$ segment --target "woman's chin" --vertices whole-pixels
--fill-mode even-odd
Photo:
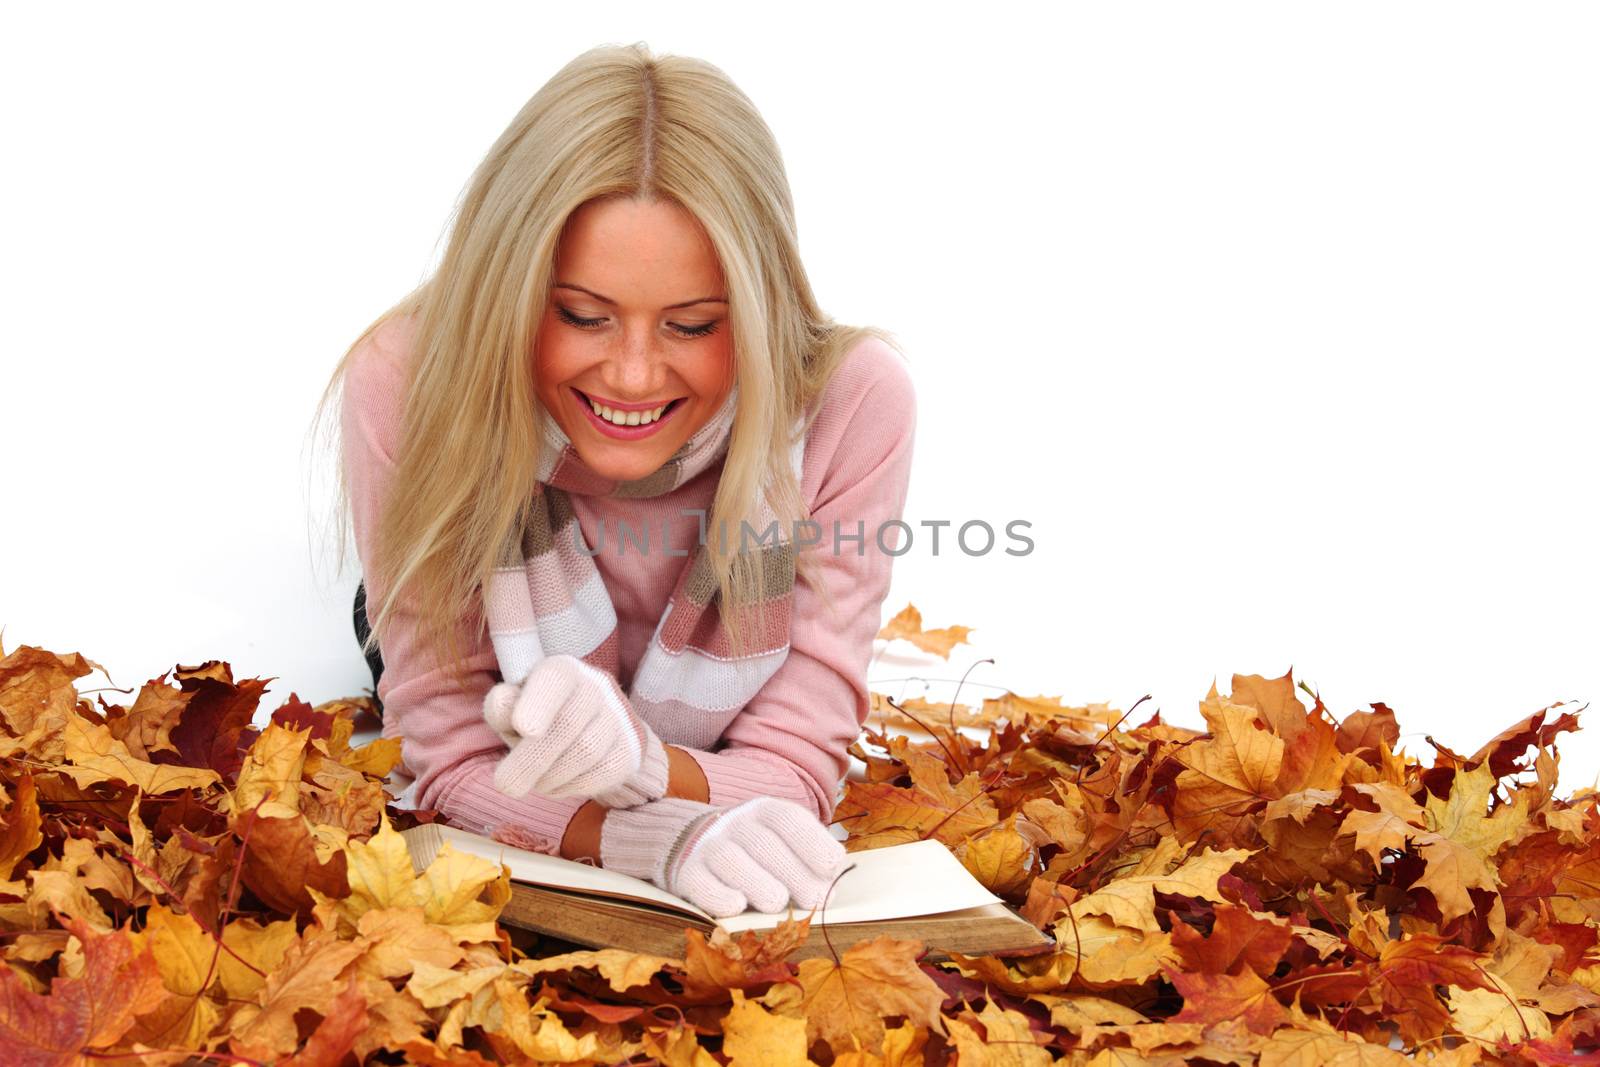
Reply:
[[[588,468],[600,477],[619,482],[636,480],[654,473],[664,465],[674,449],[665,448],[653,441],[647,444],[642,442],[599,445],[584,444],[577,447],[579,457]]]

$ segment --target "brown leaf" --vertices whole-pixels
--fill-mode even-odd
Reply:
[[[346,854],[342,851],[335,851],[324,860],[319,858],[309,826],[303,817],[267,818],[246,814],[241,820],[239,835],[247,841],[241,873],[244,883],[268,906],[283,914],[309,913],[314,903],[307,889],[313,889],[328,897],[345,897],[349,892],[346,871]]]
[[[720,926],[714,929],[709,941],[696,929],[687,927],[684,970],[690,983],[708,989],[746,989],[756,985],[789,980],[794,970],[785,960],[807,940],[811,921],[809,915],[797,919],[784,918],[773,930],[763,933],[752,930],[742,931],[736,939]]]
[[[1007,820],[965,840],[955,850],[955,855],[978,881],[996,895],[1011,897],[1025,891],[1028,882],[1038,869],[1038,856],[1034,845],[1018,828],[1019,815],[1014,813]]]
[[[1174,1023],[1197,1022],[1209,1025],[1235,1019],[1242,1021],[1251,1032],[1265,1036],[1289,1020],[1288,1012],[1264,979],[1254,971],[1247,970],[1239,974],[1186,973],[1168,969],[1168,978],[1184,999],[1184,1006],[1181,1012],[1171,1018]]]
[[[76,653],[62,656],[34,646],[22,645],[0,660],[0,715],[15,742],[0,737],[0,754],[8,755],[16,751],[26,752],[33,760],[56,763],[62,758],[63,744],[61,733],[67,722],[74,717],[79,698],[72,680],[104,668]]]
[[[1211,736],[1178,750],[1173,759],[1184,769],[1177,775],[1172,809],[1175,827],[1181,839],[1192,840],[1207,831],[1224,841],[1247,843],[1251,838],[1249,816],[1278,795],[1285,745],[1283,738],[1265,728],[1255,710],[1223,700],[1213,686],[1201,710],[1211,728]]]
[[[41,819],[34,779],[31,774],[25,774],[17,780],[15,793],[5,814],[4,828],[0,832],[0,881],[9,880],[13,875],[16,865],[42,842]]]
[[[336,992],[344,989],[343,971],[365,952],[365,943],[339,940],[333,933],[313,927],[307,929],[304,936],[290,945],[279,966],[268,975],[255,1003],[239,1006],[231,1021],[229,1046],[236,1055],[270,1060],[290,1054],[301,1042],[294,1014],[305,1008],[326,1016],[333,1011]]]
[[[190,699],[178,726],[171,731],[170,738],[177,750],[176,754],[163,754],[163,762],[181,763],[187,766],[214,770],[226,780],[233,780],[256,733],[251,722],[268,680],[250,679],[234,684],[227,663],[209,661],[195,668],[178,666],[173,672]]]
[[[1214,907],[1215,918],[1210,933],[1204,936],[1185,923],[1174,923],[1171,931],[1173,943],[1181,954],[1187,970],[1210,974],[1241,973],[1247,969],[1265,978],[1270,978],[1294,937],[1291,925],[1287,920],[1228,903],[1217,903]]]
[[[1378,702],[1371,705],[1373,711],[1354,711],[1343,719],[1337,732],[1338,743],[1341,751],[1358,755],[1368,752],[1375,753],[1385,748],[1392,749],[1398,745],[1400,733],[1399,725],[1392,710],[1382,703]]]
[[[969,1009],[947,1023],[951,1042],[958,1051],[958,1062],[962,1064],[991,1064],[995,1067],[1042,1067],[1055,1061],[1043,1045],[1049,1042],[1049,1035],[1036,1033],[1027,1015],[987,1000],[981,1011],[974,1012]]]
[[[81,787],[102,782],[120,782],[137,788],[146,794],[157,795],[191,789],[202,789],[217,782],[219,777],[213,770],[158,764],[136,758],[121,741],[116,740],[108,728],[73,714],[64,724],[61,734],[67,764],[60,767],[62,773],[69,776]]]
[[[369,1026],[367,1000],[356,978],[352,976],[347,981],[345,987],[328,1007],[315,1030],[298,1053],[284,1062],[286,1067],[337,1067],[352,1050],[357,1039]]]
[[[171,732],[179,723],[190,698],[181,688],[165,684],[166,675],[142,685],[133,706],[125,710],[114,706],[108,711],[106,724],[115,738],[123,743],[135,758],[149,762],[156,753],[178,751],[170,738]]]
[[[859,1048],[869,1052],[880,1052],[885,1032],[884,1016],[901,1015],[912,1024],[943,1032],[940,1010],[945,995],[915,962],[924,949],[922,943],[880,936],[851,945],[836,963],[830,958],[810,958],[799,962],[799,980],[803,988],[808,1040],[824,1039],[837,1053]]]

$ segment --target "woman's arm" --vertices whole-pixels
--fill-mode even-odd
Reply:
[[[893,559],[875,540],[880,526],[902,518],[908,488],[915,434],[915,393],[903,356],[876,340],[865,342],[837,371],[807,442],[807,482],[820,467],[820,483],[811,505],[813,518],[822,527],[822,541],[807,551],[820,565],[821,576],[838,610],[838,621],[829,615],[817,591],[797,577],[792,604],[791,645],[787,659],[723,733],[714,751],[684,750],[704,774],[710,803],[724,807],[758,795],[793,799],[830,822],[839,786],[849,767],[848,747],[858,738],[870,707],[866,675],[890,582]],[[905,530],[889,525],[882,542],[891,552],[903,548]],[[845,538],[864,530],[864,543],[834,540],[835,522]]]
[[[383,735],[402,738],[403,767],[414,777],[416,805],[437,810],[466,828],[485,834],[505,825],[555,853],[582,798],[509,797],[493,787],[494,768],[506,748],[482,716],[482,700],[496,679],[497,660],[479,609],[459,621],[472,653],[463,665],[462,684],[453,684],[444,667],[432,661],[419,639],[416,613],[403,600],[383,636],[384,670],[377,689],[384,706]],[[390,323],[373,335],[352,358],[344,385],[341,415],[342,456],[351,498],[353,538],[361,561],[371,559],[380,514],[392,480],[403,405],[405,339],[399,323]],[[370,603],[378,603],[384,592],[379,577],[369,572],[364,575]]]

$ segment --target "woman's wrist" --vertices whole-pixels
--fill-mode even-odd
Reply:
[[[576,811],[569,822],[560,847],[560,855],[564,858],[600,864],[600,839],[606,817],[610,809],[592,798]],[[697,761],[679,746],[664,745],[669,764],[669,785],[668,796],[709,803],[708,783]]]
[[[563,858],[600,865],[600,840],[605,818],[610,809],[594,800],[589,800],[574,813],[566,829],[560,848],[560,854]]]
[[[709,803],[709,786],[703,771],[697,761],[679,746],[665,745],[669,761],[669,775],[668,796],[694,800],[704,803]]]

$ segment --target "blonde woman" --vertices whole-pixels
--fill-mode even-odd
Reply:
[[[476,832],[648,879],[718,915],[819,906],[847,855],[827,826],[868,706],[866,672],[897,545],[913,450],[914,394],[904,358],[880,329],[837,325],[818,308],[798,254],[793,207],[777,144],[750,100],[714,65],[637,46],[596,48],[571,61],[526,103],[471,177],[436,273],[364,332],[342,359],[323,402],[341,382],[342,479],[363,574],[356,623],[374,670],[385,735],[400,737],[414,802]]]

